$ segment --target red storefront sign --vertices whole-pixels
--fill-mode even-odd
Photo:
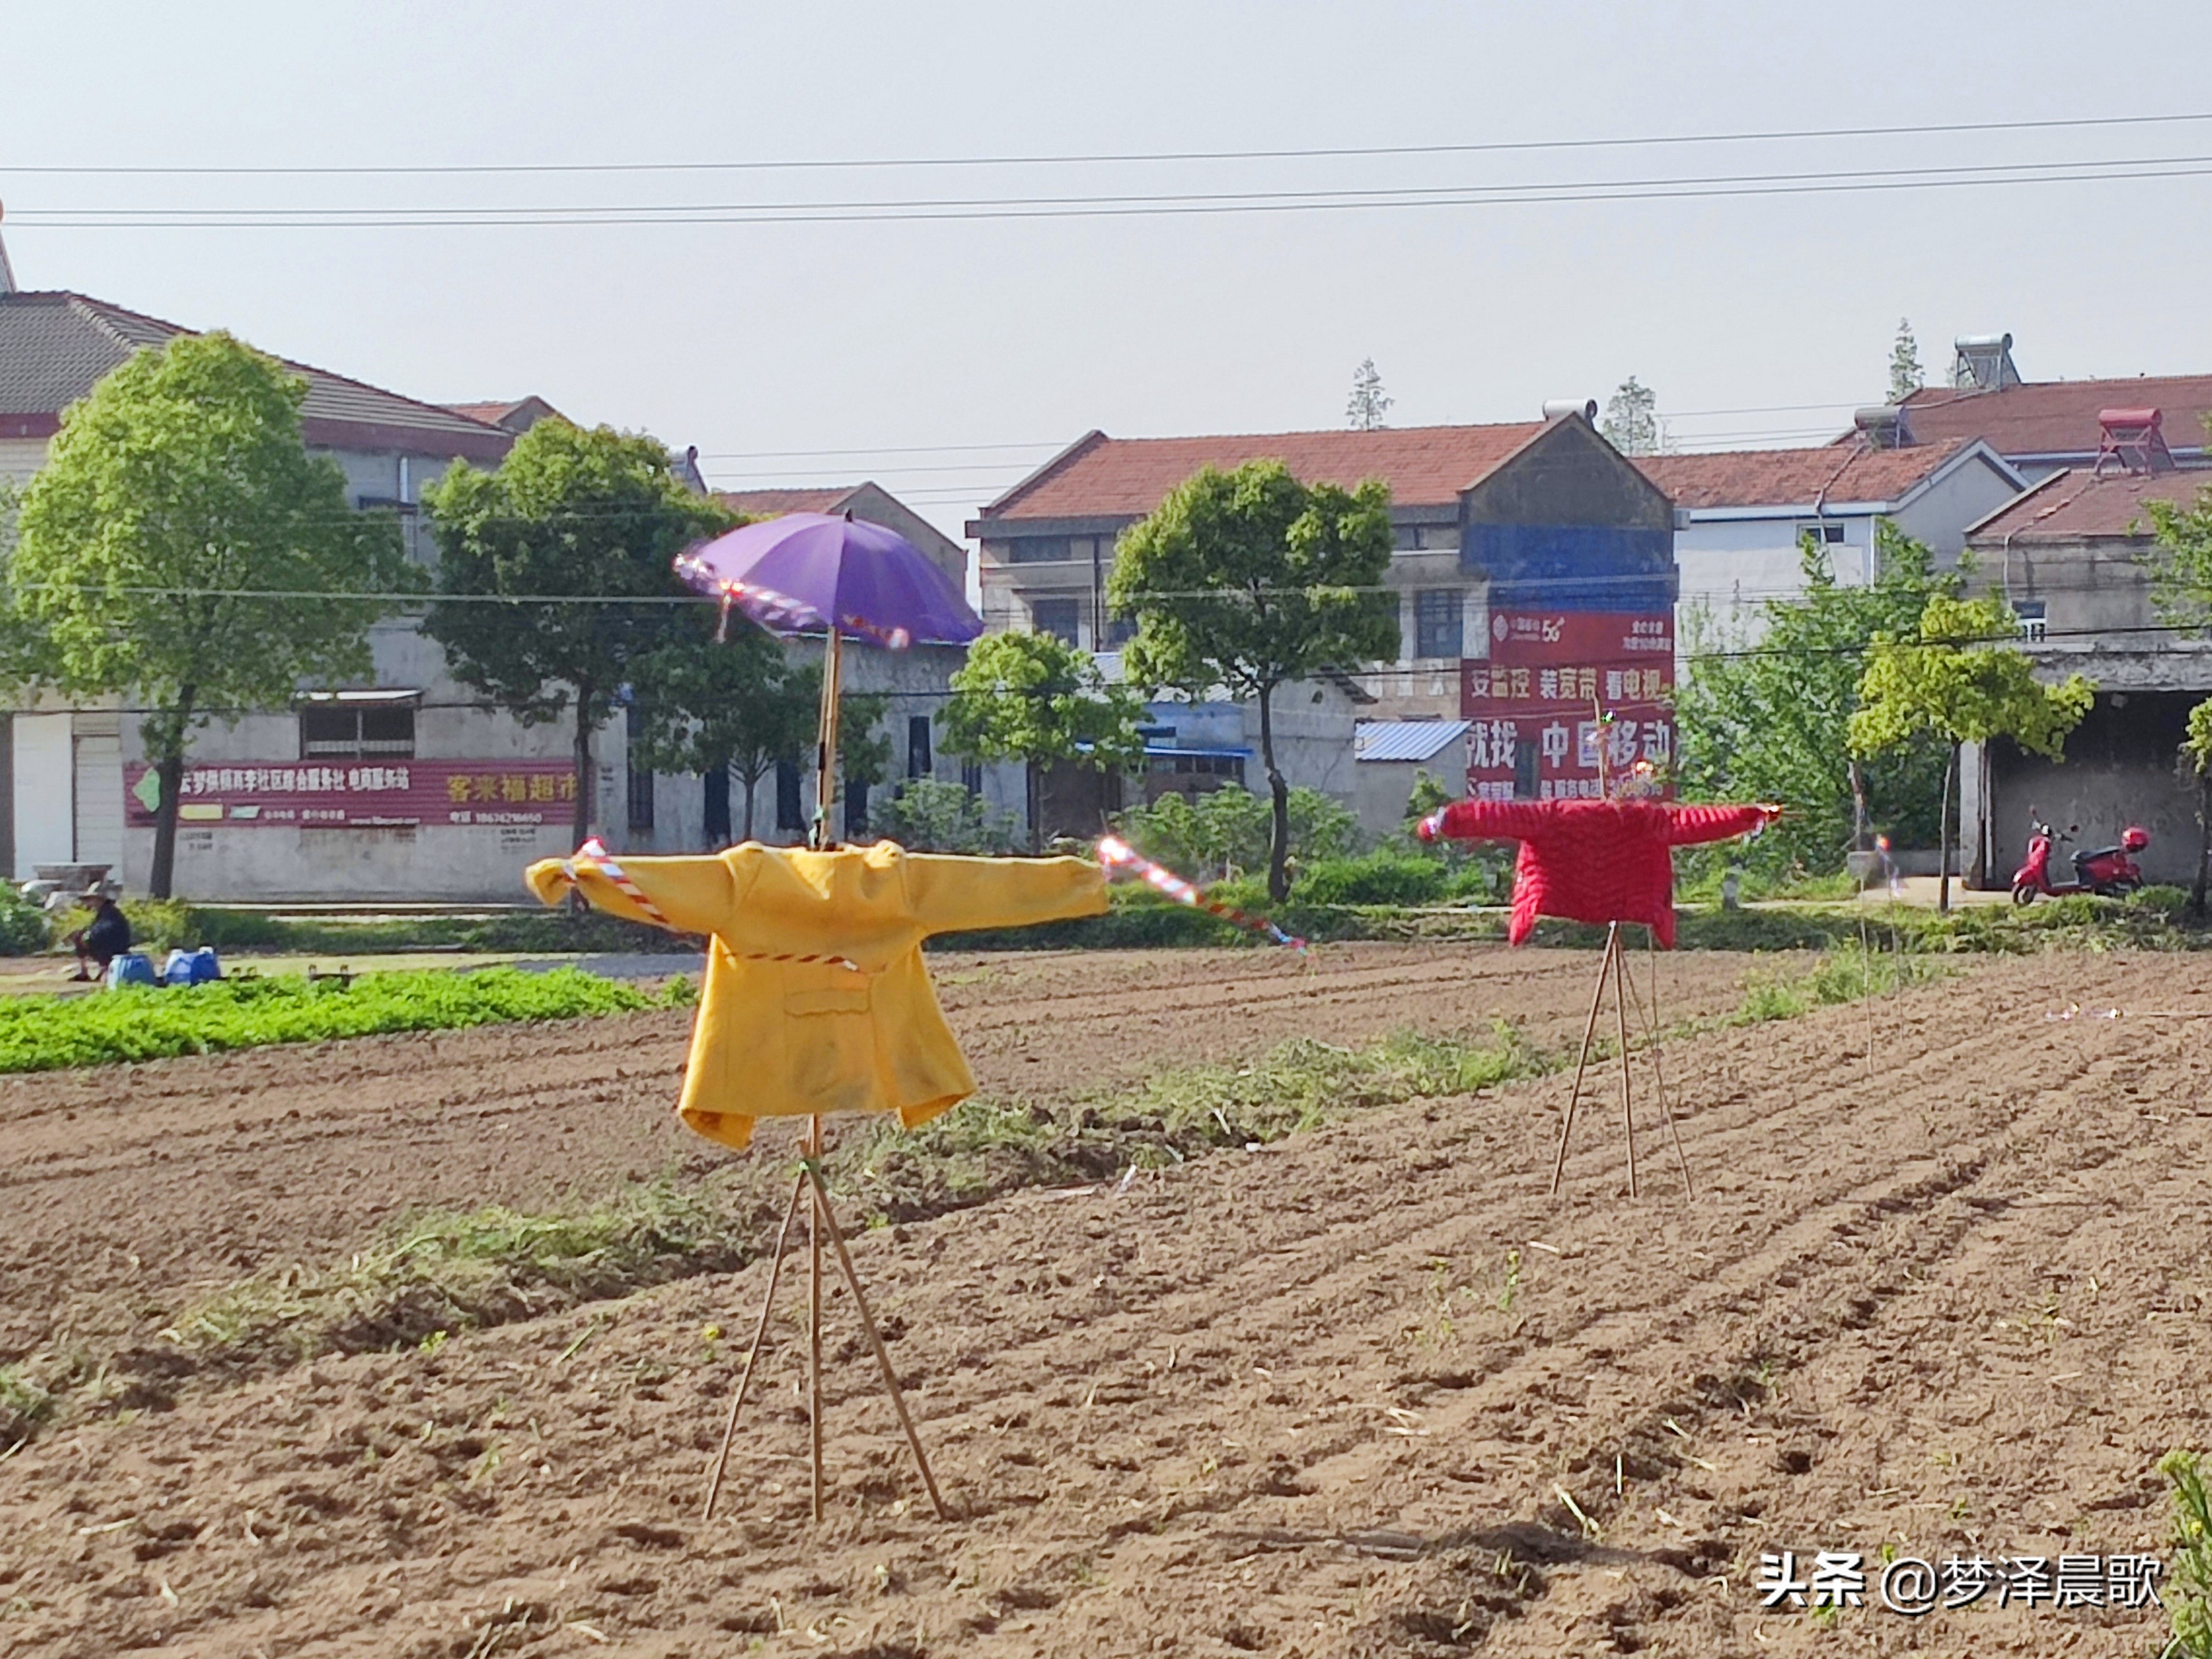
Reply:
[[[179,793],[178,822],[187,826],[334,828],[566,824],[572,817],[577,787],[573,764],[544,761],[369,760],[188,764]],[[125,767],[126,818],[132,826],[151,826],[160,801],[159,775],[143,762]]]
[[[1642,760],[1665,770],[1673,757],[1674,628],[1670,614],[1498,611],[1491,618],[1491,658],[1462,663],[1462,715],[1470,721],[1468,792],[1477,799],[1596,797],[1600,793],[1599,743],[1606,744],[1604,775],[1618,777]],[[1611,720],[1601,728],[1600,710]]]

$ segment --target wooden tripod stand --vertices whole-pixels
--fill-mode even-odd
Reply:
[[[808,1339],[809,1424],[812,1522],[823,1520],[825,1490],[821,1389],[823,1331],[823,1243],[827,1234],[939,1520],[952,1518],[934,1480],[891,1362],[871,1312],[834,1210],[822,1170],[823,1121],[812,1116],[802,1146],[801,1164],[781,1226],[758,1319],[731,1406],[721,1444],[709,1479],[702,1519],[713,1519],[737,1425],[771,1317],[781,1269],[801,1200],[811,1192]]]
[[[1549,1192],[1556,1195],[1560,1186],[1580,1092],[1589,1060],[1607,978],[1613,975],[1616,998],[1616,1025],[1621,1073],[1620,1092],[1631,1197],[1639,1196],[1632,1105],[1631,1062],[1626,1012],[1632,1001],[1646,1032],[1658,1099],[1680,1163],[1686,1199],[1694,1196],[1691,1176],[1674,1119],[1666,1098],[1659,1052],[1657,955],[1655,937],[1650,940],[1651,999],[1649,1012],[1636,994],[1626,963],[1621,939],[1622,923],[1610,923],[1555,1158]]]

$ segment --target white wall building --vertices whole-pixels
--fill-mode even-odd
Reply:
[[[1764,603],[1803,592],[1802,546],[1808,537],[1823,547],[1839,584],[1868,585],[1875,577],[1876,526],[1883,520],[1930,547],[1940,562],[1956,561],[1968,527],[2015,495],[2027,481],[1990,447],[1977,440],[1951,439],[1937,443],[1878,448],[1861,441],[1820,447],[1646,456],[1635,462],[1675,502],[1675,555],[1680,571],[1678,652],[1686,655],[1703,632],[1706,643],[1753,644],[1762,630]]]

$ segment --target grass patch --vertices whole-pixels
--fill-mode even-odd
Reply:
[[[0,1452],[4,1452],[26,1438],[53,1413],[57,1398],[35,1379],[27,1363],[0,1367]]]
[[[440,1345],[450,1333],[526,1318],[696,1273],[733,1269],[749,1258],[742,1228],[705,1194],[662,1183],[627,1189],[611,1200],[574,1213],[529,1214],[500,1207],[416,1218],[336,1268],[292,1267],[246,1279],[188,1306],[163,1336],[188,1352],[237,1364],[295,1363],[319,1354]]]
[[[1170,1068],[1131,1088],[1071,1103],[975,1100],[915,1133],[885,1127],[870,1138],[845,1180],[876,1220],[913,1221],[1013,1190],[1102,1180],[1128,1170],[1177,1164],[1221,1148],[1273,1141],[1350,1112],[1473,1091],[1551,1070],[1558,1060],[1532,1049],[1515,1028],[1501,1021],[1483,1035],[1437,1037],[1401,1031],[1359,1048],[1294,1039],[1248,1066],[1191,1065]]]
[[[1853,942],[1825,953],[1808,972],[1795,975],[1754,972],[1747,977],[1744,1000],[1732,1023],[1752,1024],[1799,1017],[1818,1007],[1848,1004],[1899,991],[1942,977],[1947,970],[1941,963],[1923,955],[1901,950],[1886,951]]]
[[[0,1001],[0,1073],[26,1073],[402,1031],[459,1029],[495,1023],[568,1018],[634,1011],[654,1006],[654,999],[635,988],[568,968],[540,974],[495,968],[466,974],[431,970],[365,975],[350,982],[281,976],[232,979],[185,989],[137,988],[72,998],[25,996]]]
[[[2175,1449],[2160,1460],[2157,1468],[2172,1483],[2172,1518],[2175,1559],[2167,1593],[2173,1640],[2165,1652],[2179,1659],[2212,1659],[2212,1490],[2209,1490],[2203,1461],[2194,1453]]]

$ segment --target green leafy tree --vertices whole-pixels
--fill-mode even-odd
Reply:
[[[2190,913],[2201,921],[2207,914],[2208,876],[2212,876],[2212,698],[2196,703],[2188,713],[2185,738],[2179,747],[2180,770],[2197,790],[2200,834],[2200,855],[2189,902]]]
[[[1386,414],[1395,401],[1387,393],[1372,357],[1364,359],[1355,372],[1346,412],[1348,424],[1352,429],[1364,431],[1382,429],[1386,424]]]
[[[1372,479],[1351,492],[1332,484],[1306,485],[1277,460],[1256,460],[1225,474],[1207,467],[1176,488],[1152,515],[1122,534],[1107,590],[1115,613],[1139,623],[1123,657],[1127,673],[1137,682],[1197,695],[1216,686],[1257,705],[1261,755],[1273,806],[1267,890],[1278,902],[1288,895],[1289,787],[1277,762],[1273,696],[1285,683],[1395,655],[1399,639],[1395,604],[1380,588],[1392,554],[1388,489]]]
[[[1041,770],[1057,763],[1073,763],[1102,773],[1125,771],[1142,764],[1145,744],[1139,729],[1146,716],[1143,700],[1131,687],[1105,681],[1091,655],[1044,632],[1012,631],[984,635],[970,647],[965,664],[951,677],[951,696],[944,711],[945,745],[950,752],[983,761],[1021,763],[1026,768],[1028,817],[1033,848],[1042,830],[1038,792]]]
[[[456,678],[492,699],[527,726],[571,716],[577,784],[573,833],[580,843],[592,817],[591,736],[612,714],[626,686],[696,617],[672,601],[689,596],[672,568],[684,548],[734,523],[725,510],[689,492],[672,473],[668,451],[651,438],[546,419],[524,433],[495,473],[456,467],[426,493],[440,556],[437,592],[424,628],[445,649]]]
[[[2037,682],[2031,658],[2006,641],[2017,636],[2017,621],[2002,601],[1937,596],[1929,601],[1914,635],[1879,634],[1868,653],[1860,690],[1860,707],[1850,719],[1850,737],[1855,753],[1879,753],[1930,732],[1945,742],[1948,750],[1939,827],[1941,881],[1939,908],[1948,913],[1952,817],[1960,745],[2003,737],[2054,760],[2062,758],[2064,738],[2087,713],[2094,696],[2092,684],[2076,673],[2056,687]]]
[[[1156,803],[1124,812],[1117,823],[1121,834],[1140,852],[1180,873],[1206,880],[1233,878],[1262,866],[1269,856],[1273,819],[1269,805],[1243,787],[1224,787],[1188,800],[1179,793],[1164,794]],[[1347,856],[1358,841],[1358,817],[1346,807],[1327,793],[1302,787],[1289,791],[1290,858],[1294,866]]]
[[[1012,851],[1016,830],[1008,815],[996,811],[959,784],[930,779],[908,781],[877,815],[877,826],[885,836],[910,849],[969,854],[998,854]]]
[[[842,691],[839,709],[839,768],[845,785],[877,786],[889,781],[892,777],[893,738],[886,726],[891,699],[887,694]]]
[[[1650,455],[1659,453],[1666,446],[1665,428],[1657,411],[1656,393],[1632,374],[1607,402],[1600,423],[1600,433],[1625,455]]]
[[[158,898],[172,892],[179,798],[191,735],[210,720],[289,706],[303,682],[362,675],[369,667],[368,632],[403,573],[400,538],[391,518],[351,512],[338,464],[303,448],[300,414],[307,383],[227,333],[180,337],[121,363],[66,413],[46,465],[25,491],[7,578],[12,620],[2,659],[15,681],[78,698],[130,694],[147,710],[139,726],[155,787],[155,839],[149,890]]]
[[[819,669],[794,660],[781,644],[758,629],[732,621],[726,640],[716,641],[711,612],[641,659],[632,682],[642,719],[632,750],[638,763],[654,770],[707,775],[725,770],[743,787],[743,840],[754,838],[757,786],[781,763],[801,763],[811,747],[819,720]]]
[[[1900,403],[1924,385],[1924,376],[1915,337],[1908,319],[1901,318],[1890,358],[1888,398],[1892,404]]]
[[[1873,814],[1900,844],[1918,845],[1936,836],[1946,751],[1942,741],[1926,733],[1863,761],[1850,749],[1848,722],[1857,707],[1865,652],[1877,635],[1911,635],[1931,598],[1957,594],[1962,579],[1954,572],[1936,572],[1929,550],[1884,522],[1877,527],[1876,577],[1870,586],[1838,584],[1822,546],[1808,538],[1801,553],[1804,592],[1763,604],[1755,640],[1718,635],[1694,612],[1685,619],[1689,672],[1676,692],[1679,782],[1689,798],[1780,800],[1790,809],[1741,854],[1776,874],[1795,866],[1821,874],[1840,868],[1846,848],[1863,844]]]
[[[2163,620],[2197,635],[2212,632],[2212,489],[2200,489],[2191,501],[2146,501],[2154,540],[2149,562],[2154,605]]]

